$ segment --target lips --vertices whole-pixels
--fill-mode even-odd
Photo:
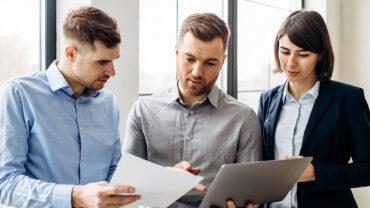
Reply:
[[[297,71],[287,71],[290,76],[295,76],[299,74],[299,72]]]
[[[99,83],[104,84],[106,83],[108,79],[101,79],[97,80]]]
[[[190,79],[187,80],[193,85],[202,85],[203,83],[203,81],[198,81]]]

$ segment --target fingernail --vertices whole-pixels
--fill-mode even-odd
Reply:
[[[133,193],[135,191],[134,188],[130,188],[129,191],[131,193]]]

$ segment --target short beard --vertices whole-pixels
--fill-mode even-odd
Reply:
[[[187,80],[184,81],[186,82],[180,81],[181,86],[182,84],[183,89],[189,93],[189,95],[194,96],[199,96],[204,94],[208,94],[212,89],[214,85],[215,81],[211,82],[207,85],[203,87],[197,89],[196,87],[189,87],[187,83]]]
[[[87,82],[78,76],[79,75],[74,74],[74,77],[76,81],[77,82],[81,85],[87,88],[88,89],[97,90],[93,88],[92,84],[88,84]]]

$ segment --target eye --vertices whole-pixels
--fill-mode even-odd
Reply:
[[[100,65],[104,65],[108,63],[107,61],[98,61],[97,63]]]
[[[289,55],[291,53],[288,51],[281,51],[279,52],[285,55]]]
[[[310,55],[306,54],[299,54],[300,57],[308,57]]]
[[[186,58],[187,62],[190,62],[191,63],[195,61],[195,59],[193,58]]]
[[[206,64],[210,66],[215,66],[217,64],[213,62],[207,62]]]

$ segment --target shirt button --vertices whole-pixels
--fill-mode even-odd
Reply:
[[[84,160],[86,158],[83,156],[82,155],[81,160]]]
[[[191,111],[190,110],[190,114],[193,114],[195,112]]]
[[[80,131],[84,130],[82,129],[84,128],[80,127]]]
[[[186,139],[188,142],[190,138],[188,137],[186,137]]]

